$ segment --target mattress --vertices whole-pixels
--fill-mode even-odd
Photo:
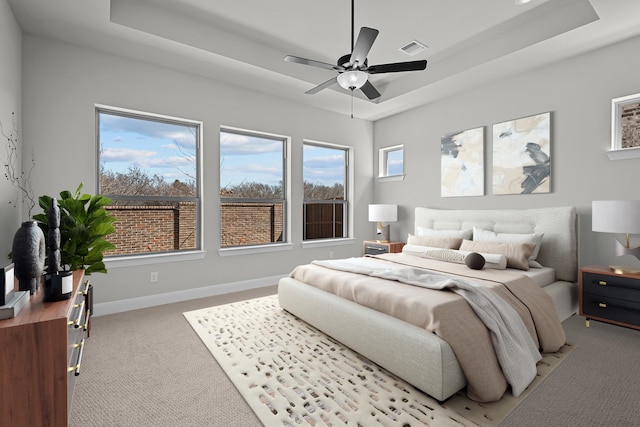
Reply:
[[[532,268],[526,271],[521,271],[521,273],[530,278],[535,283],[539,286],[544,288],[546,286],[550,285],[556,281],[556,273],[554,269],[549,267],[543,267],[541,268]]]

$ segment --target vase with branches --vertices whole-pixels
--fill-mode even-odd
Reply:
[[[32,295],[39,288],[40,278],[42,273],[45,253],[45,238],[35,221],[25,220],[14,236],[11,253],[9,255],[15,265],[15,277],[19,280],[19,291],[29,291]],[[0,122],[0,132],[6,141],[5,149],[7,158],[3,163],[5,177],[17,190],[15,200],[8,203],[17,209],[21,200],[29,220],[36,202],[31,183],[31,174],[35,166],[35,157],[31,155],[30,165],[25,168],[26,162],[21,163],[21,158],[25,155],[24,148],[19,137],[19,129],[15,113],[12,113],[11,125],[7,127]]]
[[[12,113],[11,126],[5,127],[0,120],[0,132],[6,141],[6,159],[3,164],[5,177],[18,191],[15,201],[10,201],[9,204],[17,208],[20,200],[22,200],[27,213],[26,218],[31,218],[33,208],[35,207],[36,201],[31,183],[31,175],[35,166],[35,158],[32,151],[29,166],[25,169],[20,163],[20,158],[25,155],[23,146],[19,137],[19,130],[15,113]]]

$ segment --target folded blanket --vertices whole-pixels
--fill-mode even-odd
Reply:
[[[536,376],[536,364],[542,357],[518,313],[505,301],[490,289],[479,285],[472,281],[433,272],[415,267],[390,265],[371,258],[350,258],[341,260],[314,261],[313,264],[336,270],[366,275],[436,290],[448,289],[464,298],[489,330],[498,361],[505,377],[511,388],[514,396],[519,396]]]

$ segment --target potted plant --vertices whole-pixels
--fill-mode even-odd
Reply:
[[[108,273],[103,260],[103,253],[116,247],[104,238],[114,232],[113,222],[117,219],[103,208],[111,202],[111,198],[100,195],[81,194],[82,182],[73,193],[65,190],[60,193],[60,197],[57,201],[60,213],[60,233],[61,241],[60,245],[61,265],[64,270],[74,270],[85,269],[85,274],[98,273]],[[55,198],[45,195],[38,198],[39,204],[45,212],[33,216],[47,237],[48,236],[49,222],[47,212]]]
[[[48,228],[47,240],[48,248],[48,258],[47,267],[43,276],[43,301],[48,302],[69,299],[73,290],[73,284],[72,271],[60,271],[61,258],[60,245],[61,241],[60,224],[60,210],[56,199],[52,198],[47,212]]]

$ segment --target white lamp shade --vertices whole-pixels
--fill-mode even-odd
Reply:
[[[342,73],[337,76],[337,80],[340,86],[348,90],[353,90],[361,88],[368,80],[368,74],[364,72],[357,70],[353,70],[351,71],[347,71]]]
[[[370,204],[368,212],[368,218],[370,222],[397,222],[397,205],[391,204]]]
[[[592,230],[598,232],[634,234],[640,234],[640,200],[608,200],[604,201],[592,201]]]

